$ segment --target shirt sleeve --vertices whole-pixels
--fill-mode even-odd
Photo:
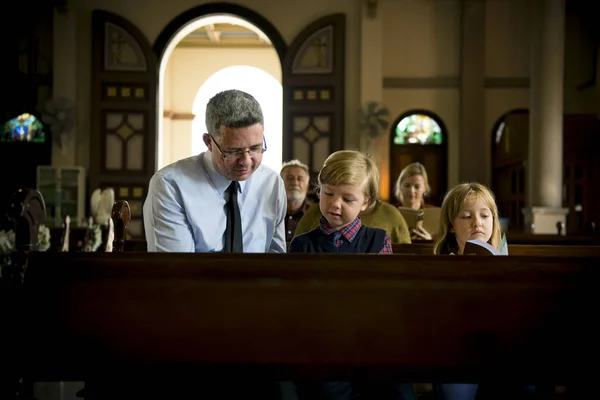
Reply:
[[[277,210],[277,219],[275,222],[275,226],[272,239],[269,247],[268,252],[281,253],[287,253],[287,246],[285,232],[285,218],[287,210],[287,198],[282,178],[278,176],[278,195],[276,204]]]
[[[390,235],[386,234],[384,239],[384,243],[383,247],[379,253],[380,254],[393,254]]]
[[[150,252],[195,252],[195,244],[191,228],[187,219],[180,194],[176,187],[164,176],[160,174],[156,174],[150,181],[148,193],[144,206],[144,221],[147,244],[147,250]]]

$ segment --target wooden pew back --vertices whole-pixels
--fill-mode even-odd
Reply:
[[[517,244],[508,244],[508,252],[510,256],[538,256],[561,257],[600,257],[600,245],[539,245]],[[433,254],[433,243],[425,243],[402,244],[392,244],[393,254],[398,254],[429,255]]]
[[[338,255],[322,254],[246,254],[242,256],[229,254],[99,253],[95,254],[32,253],[25,279],[24,302],[31,324],[26,331],[33,333],[22,359],[22,368],[38,380],[84,379],[92,375],[150,373],[149,365],[164,374],[218,370],[247,377],[341,379],[363,377],[391,378],[400,376],[411,381],[452,380],[475,381],[494,376],[516,381],[564,383],[580,377],[586,372],[584,357],[597,349],[598,332],[595,321],[600,258],[530,257],[490,257],[483,263],[476,257]]]

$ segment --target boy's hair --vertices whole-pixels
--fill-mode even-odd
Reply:
[[[434,254],[448,254],[452,253],[456,254],[458,250],[458,244],[456,238],[455,233],[451,231],[452,225],[462,209],[467,198],[472,195],[484,201],[487,207],[491,210],[493,221],[492,234],[488,243],[497,249],[501,241],[501,231],[499,221],[499,215],[493,192],[487,186],[475,182],[459,184],[448,192],[445,197],[442,204],[440,214],[440,234],[434,245]]]
[[[418,162],[414,162],[406,166],[401,172],[395,184],[394,191],[394,195],[399,202],[401,202],[401,185],[404,180],[410,177],[418,175],[422,176],[425,184],[425,191],[424,196],[428,195],[430,191],[430,186],[428,180],[428,176],[425,168],[422,164]]]
[[[326,160],[318,176],[318,190],[324,185],[330,185],[335,186],[347,184],[354,185],[360,185],[363,189],[364,196],[368,201],[369,206],[373,204],[378,198],[379,194],[379,171],[376,165],[372,159],[366,155],[358,151],[348,150],[343,150],[332,153]]]

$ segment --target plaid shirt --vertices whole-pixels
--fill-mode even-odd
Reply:
[[[340,230],[341,235],[334,243],[337,247],[341,247],[342,242],[344,236],[347,241],[352,242],[356,236],[362,225],[362,222],[358,216],[355,220]],[[323,233],[327,235],[331,235],[338,231],[330,227],[325,217],[322,216],[320,219],[320,223],[319,228]],[[379,254],[393,254],[390,236],[386,233],[383,246]]]

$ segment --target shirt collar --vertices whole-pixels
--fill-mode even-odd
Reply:
[[[223,195],[230,185],[232,181],[224,177],[218,173],[213,164],[212,155],[211,151],[206,151],[202,153],[200,158],[202,163],[203,168],[207,174],[210,181],[219,194]],[[247,180],[245,181],[238,181],[239,183],[240,193],[244,194],[245,183],[246,185]]]
[[[342,234],[349,242],[353,241],[362,225],[360,217],[358,217],[353,221],[338,231],[342,233]],[[330,235],[339,230],[337,230],[330,227],[325,217],[321,215],[319,228],[325,235]]]

